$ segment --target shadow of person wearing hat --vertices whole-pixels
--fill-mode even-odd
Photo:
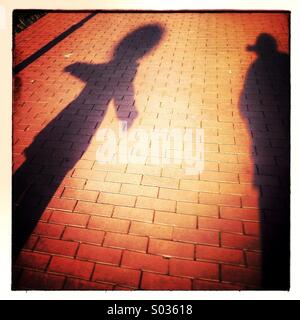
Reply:
[[[246,122],[252,142],[252,149],[253,175],[252,183],[259,195],[258,208],[260,212],[260,230],[262,257],[261,266],[261,288],[266,289],[285,290],[289,288],[289,267],[290,207],[289,203],[290,193],[290,59],[288,54],[278,51],[276,39],[271,34],[263,33],[258,36],[254,45],[247,46],[246,51],[255,52],[257,56],[255,61],[251,64],[246,75],[243,90],[240,96],[240,111]]]
[[[114,49],[112,59],[105,63],[96,64],[77,62],[67,66],[64,70],[82,81],[85,85],[76,98],[72,101],[39,132],[30,146],[25,151],[26,160],[17,170],[13,176],[13,206],[12,229],[12,260],[16,260],[20,251],[37,224],[51,200],[60,198],[61,192],[59,188],[65,177],[70,177],[76,165],[86,150],[91,139],[105,117],[109,102],[113,102],[118,119],[126,120],[129,129],[138,114],[135,105],[135,92],[133,82],[142,59],[154,49],[161,40],[164,30],[159,24],[147,24],[129,33],[117,43]],[[69,85],[66,83],[66,93]]]

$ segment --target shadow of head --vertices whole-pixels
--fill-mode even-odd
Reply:
[[[158,24],[148,24],[137,29],[125,36],[117,45],[114,50],[113,57],[114,60],[120,60],[125,58],[131,60],[136,61],[144,56],[150,52],[160,41],[165,30]]]
[[[263,57],[268,57],[272,56],[278,52],[277,49],[277,42],[275,38],[271,35],[266,33],[262,33],[257,37],[256,42],[254,45],[248,45],[247,47],[247,51],[254,52],[260,57],[265,58]]]
[[[164,32],[164,30],[160,25],[156,24],[150,24],[139,28],[130,33],[123,38],[116,46],[114,50],[113,57],[114,62],[119,62],[123,60],[135,62],[141,58],[149,53],[160,41]],[[79,78],[84,81],[88,81],[91,72],[95,72],[94,68],[90,68],[91,64],[84,63],[80,62],[76,62],[64,68],[64,71],[69,73]]]

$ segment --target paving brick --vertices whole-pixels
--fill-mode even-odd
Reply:
[[[85,175],[83,179],[80,178],[66,177],[60,182],[60,186],[65,187],[69,187],[77,189],[83,189],[84,186],[86,182],[86,177]],[[54,181],[55,183],[55,180]]]
[[[158,187],[146,186],[129,184],[125,184],[123,183],[121,187],[121,191],[119,191],[123,194],[125,194],[137,196],[143,196],[156,198],[158,193]]]
[[[243,184],[225,183],[220,183],[220,193],[223,194],[228,194],[244,196],[245,195],[251,195],[255,196],[257,193],[253,188],[251,184]]]
[[[23,249],[32,250],[33,250],[37,242],[39,237],[34,235],[30,235],[30,236],[26,241],[23,247]]]
[[[182,202],[178,201],[176,209],[177,213],[178,213],[203,216],[218,217],[219,213],[219,209],[218,206],[214,205],[197,204],[191,203]]]
[[[108,172],[108,173],[105,180],[107,181],[114,182],[124,183],[135,184],[140,184],[142,175],[138,174],[121,173],[115,172]]]
[[[101,203],[105,203],[114,205],[127,206],[134,206],[136,199],[136,197],[127,195],[116,194],[110,193],[101,193],[98,199],[98,202]]]
[[[103,240],[104,236],[105,233],[102,231],[86,229],[82,228],[70,227],[66,227],[66,228],[63,234],[62,239],[67,240],[71,240],[83,242],[101,244]]]
[[[151,176],[144,175],[141,183],[142,185],[151,186],[162,187],[169,188],[178,189],[179,184],[179,180],[174,178],[161,177]]]
[[[163,188],[159,188],[159,193],[158,197],[164,199],[180,201],[193,202],[197,203],[198,201],[198,193],[196,192],[183,190],[179,190]]]
[[[262,256],[260,252],[258,252],[246,251],[246,260],[247,264],[249,267],[253,267],[260,268],[262,263]]]
[[[191,281],[192,280],[179,277],[170,276],[151,273],[145,272],[142,277],[141,288],[147,290],[190,290],[191,288]]]
[[[212,193],[199,193],[199,203],[206,204],[210,204],[235,207],[240,207],[241,205],[241,201],[239,196],[233,195],[216,194]]]
[[[259,250],[260,248],[260,241],[258,237],[249,236],[245,235],[241,235],[225,233],[221,233],[221,245],[225,247],[237,248],[244,249]]]
[[[111,182],[103,181],[98,181],[88,180],[85,186],[85,189],[88,190],[92,190],[104,192],[108,192],[117,193],[120,191],[121,185],[120,183]]]
[[[182,260],[178,259],[170,259],[170,275],[190,277],[193,278],[214,279],[217,280],[219,277],[219,271],[218,264],[195,261]]]
[[[171,212],[175,212],[176,202],[177,201],[170,200],[160,199],[145,197],[140,196],[138,197],[137,198],[136,207],[141,208],[145,208],[155,210],[167,211]]]
[[[184,190],[188,190],[202,192],[207,192],[218,193],[219,191],[219,184],[216,182],[201,181],[187,180],[184,179],[180,180],[180,186],[179,188]]]
[[[69,188],[65,188],[64,193],[63,191],[62,197],[78,199],[76,200],[82,200],[94,202],[96,201],[99,193],[95,191],[81,190],[73,189]]]
[[[98,229],[106,231],[112,231],[124,233],[127,233],[129,228],[130,222],[131,221],[125,220],[117,219],[102,217],[96,216],[92,216],[88,224],[88,228],[94,229]]]
[[[69,241],[60,240],[47,238],[40,238],[35,247],[35,250],[38,251],[53,254],[57,254],[67,256],[74,256],[78,246],[78,243],[73,242]]]
[[[261,224],[257,222],[253,222],[245,221],[243,222],[244,228],[244,230],[245,234],[255,236],[260,236],[261,230]]]
[[[244,264],[244,258],[242,250],[237,250],[225,248],[208,246],[201,245],[197,245],[196,248],[196,259],[203,260],[219,262],[225,263],[236,264],[240,264],[240,265]]]
[[[53,223],[69,225],[80,226],[84,227],[87,223],[89,218],[89,216],[84,214],[70,213],[66,213],[62,211],[54,211],[51,216],[49,220],[49,221]]]
[[[72,175],[73,178],[75,178],[90,179],[96,182],[103,181],[104,181],[105,178],[107,173],[105,172],[98,171],[84,168],[78,168],[76,167],[73,172]],[[87,161],[86,159],[85,161]]]
[[[104,246],[107,246],[111,247],[129,249],[134,250],[142,252],[145,252],[147,248],[148,240],[146,237],[131,235],[115,233],[107,233],[104,242]]]
[[[79,160],[76,164],[76,168],[87,169],[91,169],[93,165],[94,162],[93,161],[85,160]]]
[[[58,209],[67,211],[71,211],[74,209],[76,202],[76,200],[71,199],[53,198],[52,199],[48,204],[48,208],[53,209]]]
[[[75,259],[64,257],[54,256],[52,259],[48,268],[48,271],[57,273],[62,274],[64,274],[80,278],[88,280],[90,277],[92,273],[94,266],[94,264],[90,262],[86,261],[80,261]]]
[[[154,219],[154,223],[180,227],[195,228],[197,227],[197,218],[196,216],[192,216],[181,214],[167,212],[157,211],[155,214]]]
[[[39,222],[36,226],[34,230],[34,234],[40,235],[48,237],[59,238],[62,234],[65,226],[53,224],[49,223]]]
[[[116,172],[125,172],[126,168],[126,164],[120,164],[104,163],[106,164],[95,162],[93,169],[96,171],[104,171],[109,172],[107,171]]]
[[[94,271],[93,278],[94,281],[101,281],[110,283],[114,283],[126,285],[132,287],[138,287],[141,272],[136,270],[128,269],[117,267],[97,264]]]
[[[16,265],[24,267],[33,268],[39,270],[44,270],[48,264],[48,263],[50,259],[50,255],[43,254],[34,252],[21,251],[17,259],[16,264]]]
[[[214,218],[204,217],[198,217],[198,228],[203,229],[208,229],[217,230],[223,232],[243,233],[242,223],[241,221],[235,220],[230,220]]]
[[[222,268],[222,277],[223,281],[226,281],[234,283],[239,283],[249,285],[254,287],[258,287],[260,284],[261,279],[260,272],[257,270],[252,269],[248,268],[239,267],[235,266],[223,265]]]
[[[226,172],[241,173],[251,173],[253,170],[253,165],[245,164],[237,164],[223,163],[219,163],[220,171]]]
[[[40,219],[40,221],[47,222],[48,222],[51,215],[53,211],[54,210],[46,209],[42,212]]]
[[[74,210],[76,212],[84,213],[110,217],[112,214],[113,209],[113,205],[97,203],[93,203],[81,201],[78,201]]]
[[[113,213],[113,217],[117,218],[121,218],[125,219],[134,220],[145,222],[152,222],[154,214],[154,210],[135,208],[116,206]]]
[[[159,225],[157,224],[145,223],[134,221],[131,222],[129,233],[132,234],[147,236],[155,238],[164,239],[170,239],[172,238],[173,228],[169,226]]]
[[[19,286],[23,288],[29,289],[40,290],[59,290],[63,288],[65,278],[66,277],[57,275],[38,272],[30,270],[24,270],[21,277],[19,281]]]
[[[220,136],[212,135],[208,135],[206,134],[205,138],[205,142],[208,143],[228,144],[234,144],[234,138],[233,136],[225,135],[218,135]],[[210,157],[210,161],[214,161],[214,157]],[[207,132],[208,130],[206,129],[205,131]]]
[[[102,247],[88,244],[81,244],[77,253],[77,258],[85,260],[89,260],[94,262],[98,262],[116,265],[118,265],[121,259],[121,250],[109,248]]]
[[[168,257],[176,257],[180,258],[193,259],[194,257],[194,245],[192,244],[178,242],[165,240],[151,239],[150,238],[148,252],[153,254],[162,255]]]
[[[242,203],[242,207],[247,208],[253,208],[258,209],[259,207],[260,198],[259,197],[247,196],[243,196],[242,198],[241,196]]]
[[[220,207],[220,217],[226,219],[244,220],[248,220],[259,221],[260,219],[260,214],[259,210],[255,209],[240,208],[228,207]]]
[[[232,154],[220,153],[207,153],[205,157],[206,160],[211,161],[216,161],[222,163],[238,163],[238,159],[237,155]]]
[[[126,171],[126,172],[131,173],[147,175],[151,175],[160,176],[161,172],[161,168],[156,166],[152,166],[133,164],[128,164]]]
[[[122,259],[121,266],[134,269],[153,272],[166,274],[168,271],[168,260],[162,257],[154,255],[134,252],[128,251],[124,251]]]
[[[245,289],[243,286],[220,282],[213,281],[209,281],[194,279],[193,282],[193,289],[196,290],[241,290]]]
[[[244,153],[249,153],[249,146],[245,145],[220,145],[220,152],[223,153],[229,153],[233,154]]]
[[[196,179],[196,181],[199,177],[199,175],[198,174],[192,175],[186,175],[186,170],[183,168],[173,167],[169,166],[165,166],[162,170],[162,176],[171,178],[175,177],[180,179],[184,178],[189,179]]]
[[[174,228],[173,235],[173,240],[178,241],[197,243],[207,244],[214,245],[219,245],[219,233],[215,231],[201,230],[192,229],[184,228]]]
[[[238,175],[234,173],[222,172],[212,172],[206,171],[200,174],[200,180],[208,181],[225,182],[238,183],[239,181]]]

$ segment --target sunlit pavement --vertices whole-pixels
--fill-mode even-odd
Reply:
[[[288,16],[282,14],[250,13],[97,13],[49,13],[15,37],[15,63],[13,119],[13,170],[18,184],[14,188],[14,247],[13,289],[175,290],[229,290],[275,288],[284,289],[288,288],[289,166],[289,92],[286,63],[289,46]],[[114,154],[113,163],[98,162],[97,153],[102,142],[96,137],[101,129],[117,130],[120,120],[128,122],[128,132],[141,128],[151,132],[155,129],[187,131],[202,128],[204,140],[204,170],[190,175],[186,170],[188,165],[182,158],[164,163],[148,154],[141,163],[118,163],[119,148]]]

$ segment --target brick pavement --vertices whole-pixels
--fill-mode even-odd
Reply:
[[[285,14],[247,13],[97,13],[14,76],[13,137],[14,204],[13,209],[13,289],[166,290],[232,290],[288,287],[289,167],[289,93],[287,67],[288,53],[288,18]],[[153,164],[148,157],[140,164],[105,164],[97,162],[96,153],[99,143],[95,137],[101,128],[115,128],[119,120],[128,120],[129,130],[142,126],[148,130],[159,128],[204,128],[204,172],[187,176],[184,163],[166,164]],[[89,13],[49,13],[15,37],[15,65],[23,61],[75,24],[88,17]],[[263,33],[271,35],[277,42],[278,48],[273,47],[271,36],[257,37]],[[249,52],[246,46],[256,44]]]

